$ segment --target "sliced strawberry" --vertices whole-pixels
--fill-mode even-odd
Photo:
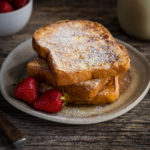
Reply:
[[[59,90],[52,89],[54,90],[49,90],[46,92],[41,96],[34,102],[34,108],[41,111],[55,113],[61,111],[65,100],[63,99],[65,99],[61,91]]]
[[[4,13],[13,11],[13,8],[11,4],[10,4],[6,1],[2,0],[1,2],[0,0],[0,13]]]
[[[38,91],[37,82],[34,78],[30,77],[28,77],[19,83],[18,84],[16,88],[14,88],[14,94],[16,97],[17,98],[25,101],[30,104],[32,103],[37,99],[38,95]]]

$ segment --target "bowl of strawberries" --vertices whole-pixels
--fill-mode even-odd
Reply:
[[[30,18],[32,11],[33,4],[33,0],[0,0],[0,36],[6,36],[11,35],[21,30],[28,22]]]

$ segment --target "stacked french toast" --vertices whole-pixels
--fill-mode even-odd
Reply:
[[[55,23],[48,26],[45,26],[35,31],[33,35],[33,48],[38,55],[38,57],[30,61],[27,65],[27,71],[29,75],[38,80],[41,84],[42,92],[52,88],[58,89],[64,91],[66,100],[67,103],[76,104],[102,104],[111,103],[117,100],[123,88],[128,82],[127,78],[129,78],[130,60],[128,53],[125,47],[117,42],[106,28],[102,25],[96,22],[85,20],[63,20]]]

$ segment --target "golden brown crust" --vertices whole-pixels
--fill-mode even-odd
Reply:
[[[79,99],[86,99],[90,100],[97,96],[97,95],[104,87],[109,81],[109,78],[103,78],[105,79],[101,79],[97,84],[97,85],[92,87],[92,89],[90,86],[92,86],[92,83],[93,82],[89,82],[89,84],[91,84],[91,85],[88,86],[87,86],[86,82],[79,82],[81,83],[65,86],[63,86],[64,91],[68,94],[72,96],[79,97],[81,98]],[[92,81],[91,79],[90,81]],[[90,90],[89,88],[89,87],[90,87]],[[93,80],[94,82],[94,79]]]
[[[35,58],[37,59],[34,59],[27,64],[27,70],[28,74],[36,79],[47,83],[48,84],[53,85],[51,86],[57,87],[57,84],[55,79],[52,73],[50,73],[50,70],[47,63],[44,62],[46,61],[39,58]]]
[[[118,99],[119,95],[119,89],[118,76],[117,76],[113,78],[112,78],[104,88],[99,92],[95,98],[91,99],[85,99],[84,97],[84,99],[80,97],[73,96],[69,95],[71,94],[65,93],[65,97],[67,104],[72,104],[83,105],[86,104],[84,105],[92,104],[93,105],[98,104],[106,104],[111,103]],[[41,83],[40,86],[40,91],[43,93],[52,88],[50,87],[52,86],[49,86],[45,84]]]
[[[130,81],[129,79],[130,77],[129,71],[128,73],[123,74],[118,77],[118,76],[112,78],[98,94],[95,98],[91,100],[92,99],[85,99],[78,97],[72,96],[67,93],[65,93],[65,97],[68,104],[76,104],[80,105],[87,104],[106,104],[111,103],[117,100],[120,94],[121,93],[126,89]],[[51,86],[41,83],[40,86],[40,91],[43,93],[52,88]]]
[[[62,89],[69,94],[73,96],[79,97],[85,99],[93,99],[104,86],[107,82],[108,82],[109,78],[105,78],[100,80],[101,79],[94,79],[90,81],[82,82],[71,85],[70,85],[59,87],[58,86],[56,82],[56,80],[54,76],[50,70],[48,66],[48,63],[44,60],[39,58],[35,58],[37,59],[34,59],[27,64],[27,71],[29,75],[35,78],[40,81],[44,82],[55,87]]]
[[[67,92],[66,95],[67,103],[74,104],[82,105],[83,104],[106,104],[111,103],[117,100],[118,99],[120,94],[123,93],[128,86],[130,82],[131,78],[130,76],[130,72],[126,72],[126,73],[120,75],[112,78],[113,79],[109,80],[108,84],[105,85],[103,89],[99,92],[95,98],[91,100],[89,99],[83,99],[76,97],[74,97],[70,95]]]
[[[36,38],[32,38],[32,42],[33,50],[34,50],[38,53],[36,54],[39,54],[40,57],[44,59],[46,59],[49,52],[48,49],[44,47],[39,45],[35,39]]]
[[[67,103],[76,104],[82,105],[83,104],[104,104],[111,103],[117,100],[119,96],[119,87],[118,76],[115,77],[113,77],[110,81],[102,90],[102,91],[99,92],[95,98],[90,100],[88,99],[83,99],[76,97],[70,96],[70,95],[66,93],[65,97],[66,96]]]
[[[111,76],[116,76],[125,72],[130,68],[130,59],[126,50],[125,47],[119,45],[115,40],[110,33],[105,27],[98,23],[85,20],[74,20],[70,21],[66,20],[38,29],[33,35],[33,47],[40,57],[48,60],[50,68],[55,75],[57,84],[60,86],[65,85],[69,85],[83,81],[89,80],[93,78],[101,78]],[[75,57],[78,53],[76,53],[76,48],[84,50],[87,48],[91,51],[95,50],[93,55],[95,60],[89,59],[83,57],[83,51],[79,56],[79,58]],[[88,42],[92,46],[96,46],[93,48],[88,46]],[[97,54],[99,47],[102,52]],[[101,42],[103,45],[96,45]],[[85,65],[87,60],[88,67]],[[95,56],[99,56],[100,55],[96,60]],[[84,64],[82,63],[82,59],[84,60]],[[64,54],[62,49],[65,49]],[[79,32],[77,28],[80,28]],[[68,41],[69,38],[72,41]],[[71,55],[73,58],[70,59]],[[90,52],[90,57],[92,56]],[[106,58],[109,56],[111,58]],[[72,52],[70,55],[70,51]],[[77,61],[77,63],[74,62]]]

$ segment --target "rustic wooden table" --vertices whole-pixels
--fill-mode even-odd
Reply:
[[[58,149],[65,150],[85,150],[89,149],[93,150],[100,149],[112,150],[129,149],[134,150],[132,149],[141,150],[150,149],[150,90],[147,95],[139,105],[129,112],[122,116],[113,120],[98,124],[77,126],[73,125],[65,125],[47,121],[30,116],[16,109],[7,103],[1,95],[0,98],[0,110],[24,133],[28,140],[23,150],[60,150]],[[88,19],[99,22],[105,25],[111,32],[115,37],[127,42],[135,47],[146,56],[150,62],[150,41],[140,41],[126,35],[121,29],[117,21],[116,14],[116,0],[41,0],[36,0],[34,3],[34,10],[31,18],[29,23],[22,31],[12,36],[0,38],[0,65],[6,57],[16,46],[30,37],[34,30],[38,28],[43,25],[47,24],[63,19]],[[0,134],[0,150],[9,150],[13,149],[9,142],[1,132]]]

